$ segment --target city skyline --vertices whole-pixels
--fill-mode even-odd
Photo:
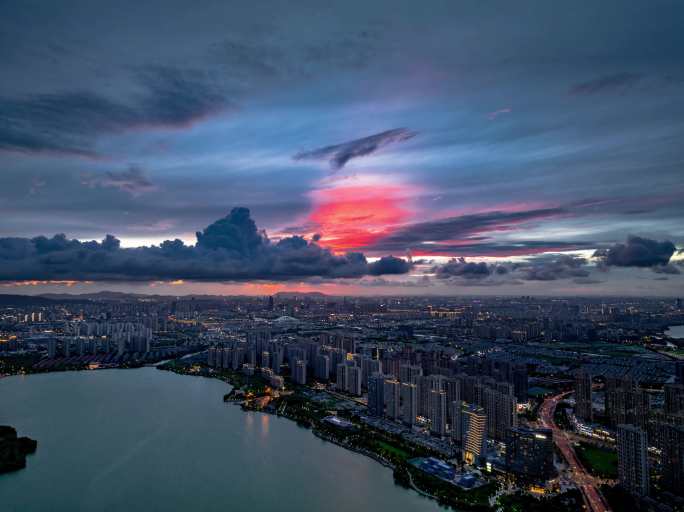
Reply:
[[[623,1],[562,7],[538,3],[433,2],[427,7],[411,2],[260,4],[259,8],[208,2],[192,8],[179,1],[138,4],[6,2],[0,22],[0,56],[7,71],[0,86],[0,294],[89,293],[105,290],[154,294],[270,295],[279,291],[321,292],[332,295],[680,296],[684,283],[684,186],[680,140],[684,133],[683,6],[666,0],[654,2]]]

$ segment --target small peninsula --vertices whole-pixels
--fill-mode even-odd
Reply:
[[[26,456],[35,452],[37,448],[37,441],[26,437],[17,437],[17,432],[13,427],[0,425],[0,474],[19,470],[26,467]]]

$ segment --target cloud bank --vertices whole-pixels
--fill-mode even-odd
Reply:
[[[62,234],[49,238],[43,236],[32,238],[0,238],[0,281],[49,280],[132,281],[164,280],[235,281],[262,279],[281,281],[313,277],[336,278],[360,277],[365,275],[402,274],[409,271],[411,263],[388,255],[370,264],[361,252],[337,255],[313,242],[296,235],[271,242],[264,232],[258,229],[247,208],[234,208],[230,214],[197,233],[197,245],[189,246],[177,239],[165,241],[158,246],[131,248],[121,248],[119,240],[109,234],[102,242],[70,240]]]
[[[553,281],[561,279],[585,279],[589,277],[588,262],[585,258],[573,255],[563,254],[549,254],[529,258],[523,262],[502,262],[491,264],[484,262],[471,262],[462,257],[452,259],[443,265],[435,266],[432,270],[438,279],[448,279],[459,278],[471,281],[480,281],[490,279],[492,285],[499,281],[508,283],[512,280],[529,281]]]

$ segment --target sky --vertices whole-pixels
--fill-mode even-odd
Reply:
[[[546,295],[616,295],[681,296],[684,289],[684,5],[678,1],[438,1],[163,1],[133,2],[0,0],[0,293],[88,292],[106,289],[144,293],[267,294],[282,290],[320,291],[333,294]]]

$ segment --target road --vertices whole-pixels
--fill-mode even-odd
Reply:
[[[573,480],[581,491],[588,507],[591,512],[611,512],[611,509],[597,487],[595,478],[587,472],[579,460],[566,433],[555,424],[554,419],[554,415],[558,402],[572,392],[565,392],[558,395],[546,399],[543,403],[540,409],[540,419],[543,426],[552,430],[554,441],[556,445],[568,463],[573,476]]]

